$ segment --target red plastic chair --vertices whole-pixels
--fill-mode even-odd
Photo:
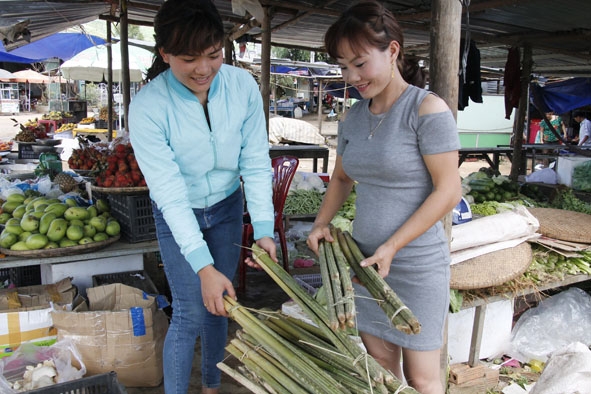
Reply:
[[[289,271],[289,262],[286,235],[285,234],[285,224],[283,212],[286,199],[292,180],[299,164],[298,158],[291,156],[280,156],[272,159],[273,177],[273,202],[275,214],[274,231],[278,233],[282,255],[283,266],[286,271]],[[246,288],[246,276],[247,266],[244,262],[254,241],[253,237],[254,233],[247,211],[244,215],[241,254],[240,252],[238,291],[244,292]]]

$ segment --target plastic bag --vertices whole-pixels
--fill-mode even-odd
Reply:
[[[10,394],[19,392],[13,389],[11,384],[22,379],[27,366],[34,366],[46,360],[53,360],[57,374],[57,383],[62,383],[82,378],[86,373],[86,368],[83,362],[80,354],[72,341],[67,340],[61,340],[50,346],[38,346],[30,343],[26,343],[17,348],[11,355],[0,360],[0,394]]]
[[[579,393],[591,393],[591,352],[587,346],[578,342],[569,345],[565,348],[552,353],[542,373],[531,392],[531,394]]]
[[[546,361],[549,355],[553,352],[575,342],[581,342],[588,346],[591,345],[591,297],[586,292],[579,288],[573,287],[540,302],[538,306],[525,311],[512,330],[510,345],[511,351],[510,356],[522,362],[527,362],[532,359]]]

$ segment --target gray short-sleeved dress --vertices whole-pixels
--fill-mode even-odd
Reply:
[[[339,124],[339,130],[337,154],[342,156],[343,167],[346,174],[357,182],[356,215],[353,226],[353,236],[365,255],[369,256],[399,228],[425,200],[432,190],[432,182],[422,156],[458,150],[460,146],[456,124],[451,111],[418,116],[418,107],[429,92],[410,85],[387,113],[380,115],[373,115],[368,109],[369,100],[363,100],[355,104],[347,114],[346,119]],[[355,285],[357,316],[357,324],[360,331],[368,333],[405,348],[421,351],[437,350],[443,345],[443,328],[449,305],[449,267],[450,259],[448,241],[442,226],[439,222],[398,252],[393,261],[387,281],[405,304],[413,311],[421,324],[421,333],[417,335],[404,334],[393,327],[377,304],[363,286]],[[369,133],[380,121],[383,115],[385,119],[368,140]]]

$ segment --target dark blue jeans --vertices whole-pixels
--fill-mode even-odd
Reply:
[[[228,319],[210,314],[203,305],[200,279],[183,256],[161,213],[154,202],[153,208],[158,240],[164,269],[171,292],[173,314],[164,345],[163,358],[165,394],[188,393],[196,340],[200,337],[202,358],[201,363],[203,387],[214,388],[220,387],[221,373],[216,364],[224,358],[227,337]],[[216,269],[232,280],[235,274],[239,258],[242,226],[243,204],[241,189],[238,189],[235,193],[212,207],[193,210],[213,258]]]

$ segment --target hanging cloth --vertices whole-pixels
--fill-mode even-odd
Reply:
[[[505,118],[509,120],[513,109],[519,107],[519,101],[521,93],[520,78],[521,73],[520,68],[520,52],[518,47],[511,47],[509,50],[504,73],[504,80],[505,90],[504,94],[505,108]]]
[[[469,99],[476,103],[483,103],[482,92],[480,62],[480,52],[474,41],[469,40],[469,45],[465,47],[463,38],[460,45],[461,48],[465,48],[460,55],[460,60],[463,65],[465,59],[465,67],[462,67],[460,71],[459,84],[459,90],[458,109],[462,110],[469,105]]]

